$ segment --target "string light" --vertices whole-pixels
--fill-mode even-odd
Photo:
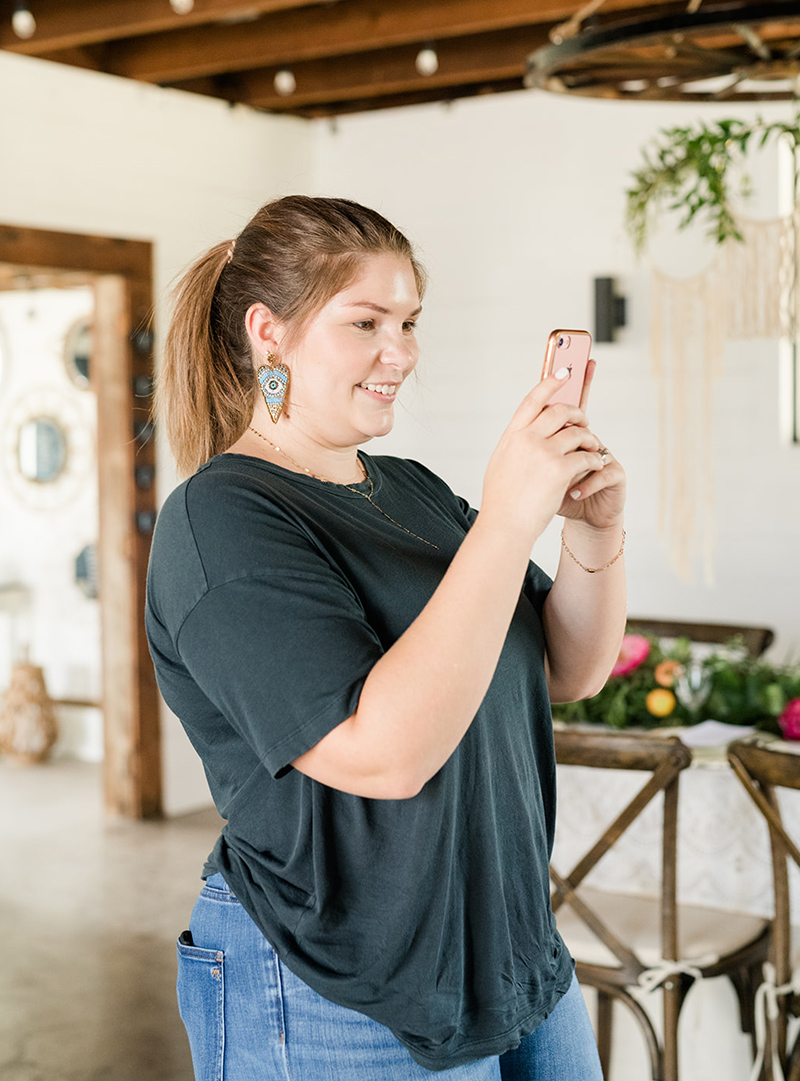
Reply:
[[[12,27],[16,35],[22,39],[28,39],[32,37],[36,30],[36,21],[25,0],[20,0],[16,3],[12,18]]]
[[[187,14],[193,10],[194,6],[194,0],[170,0],[170,5],[172,9],[176,14],[183,15]]]
[[[420,50],[417,55],[415,62],[415,66],[417,71],[421,76],[428,77],[436,73],[439,65],[438,56],[434,48],[429,46]]]
[[[295,92],[297,86],[296,79],[292,71],[288,69],[282,69],[276,72],[273,82],[274,88],[277,93],[282,96],[289,96]]]

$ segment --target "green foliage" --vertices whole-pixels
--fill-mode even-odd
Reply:
[[[606,724],[619,729],[631,726],[649,728],[690,723],[689,712],[677,702],[674,711],[664,718],[655,717],[648,711],[645,703],[648,694],[659,686],[655,678],[655,670],[662,661],[670,660],[683,664],[689,661],[691,648],[688,639],[678,639],[672,649],[665,651],[657,638],[647,635],[651,650],[643,662],[625,675],[611,677],[601,691],[594,697],[577,702],[555,705],[552,710],[554,718],[569,722]]]
[[[617,728],[635,727],[648,729],[693,724],[709,717],[725,723],[754,725],[760,729],[779,734],[778,717],[791,699],[800,698],[800,664],[777,666],[766,661],[745,656],[740,642],[732,641],[724,650],[710,654],[702,663],[712,679],[710,693],[702,709],[695,716],[676,699],[675,708],[665,717],[654,716],[646,706],[647,695],[661,685],[656,679],[656,670],[665,660],[687,665],[691,659],[691,644],[688,639],[678,639],[668,651],[657,638],[646,636],[650,644],[650,653],[639,665],[624,675],[612,676],[597,696],[579,702],[554,705],[553,718],[567,722],[604,724]]]
[[[712,689],[705,707],[707,715],[723,722],[735,724],[754,724],[759,728],[779,734],[778,718],[790,700],[800,696],[800,665],[779,667],[762,660],[745,657],[733,663],[715,655],[708,662],[712,675]]]
[[[662,139],[643,151],[644,165],[633,173],[634,184],[627,192],[626,226],[637,251],[641,253],[645,247],[648,234],[656,218],[665,209],[682,213],[678,228],[685,229],[698,217],[707,219],[707,234],[720,244],[729,239],[743,241],[731,206],[730,168],[743,162],[752,141],[762,148],[771,138],[784,138],[789,142],[796,157],[800,145],[800,114],[790,123],[778,122],[767,124],[760,120],[750,125],[738,119],[723,120],[709,124],[701,123],[695,127],[677,127],[661,130]],[[746,197],[750,192],[749,179],[745,176],[740,194]]]

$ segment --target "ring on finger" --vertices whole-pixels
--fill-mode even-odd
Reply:
[[[610,450],[606,447],[601,447],[598,453],[600,454],[602,465],[605,466],[607,459],[610,455]]]

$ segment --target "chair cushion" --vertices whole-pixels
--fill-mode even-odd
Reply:
[[[632,949],[645,965],[654,965],[662,959],[660,940],[660,907],[658,899],[589,888],[579,888],[578,895],[625,945]],[[711,955],[724,956],[755,939],[769,923],[764,918],[695,905],[680,905],[678,910],[679,954],[681,960],[688,962]],[[574,959],[581,962],[619,967],[619,962],[586,925],[568,903],[563,903],[556,914],[557,926]]]

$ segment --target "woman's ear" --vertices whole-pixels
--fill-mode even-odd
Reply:
[[[250,306],[245,315],[245,326],[255,354],[261,364],[267,353],[277,353],[279,347],[280,327],[271,310],[263,303],[258,302]]]

